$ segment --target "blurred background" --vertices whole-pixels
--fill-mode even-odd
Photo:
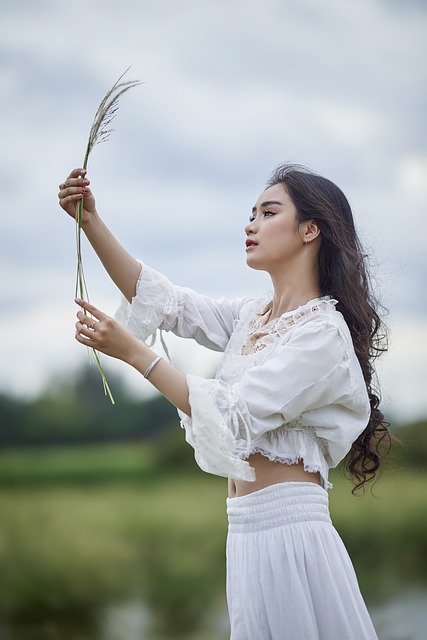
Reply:
[[[303,0],[130,1],[0,1],[0,75],[2,83],[0,173],[2,200],[0,270],[0,640],[126,640],[178,638],[224,640],[228,633],[224,594],[225,482],[197,470],[173,409],[121,363],[102,360],[117,403],[114,408],[103,394],[98,372],[74,340],[75,228],[57,204],[57,187],[73,167],[81,166],[90,125],[100,99],[129,65],[128,78],[144,82],[122,98],[109,143],[96,147],[89,160],[89,175],[102,217],[127,249],[177,282],[213,296],[259,295],[270,289],[266,275],[246,269],[243,230],[251,208],[274,167],[285,160],[306,165],[336,182],[348,196],[372,269],[374,289],[387,310],[391,346],[378,368],[384,398],[383,407],[401,441],[372,492],[361,499],[352,497],[351,486],[339,470],[334,474],[331,507],[335,523],[349,550],[381,640],[419,640],[425,631],[427,586],[427,430],[427,374],[425,206],[427,193],[426,98],[427,3],[423,0],[362,0],[355,2]],[[83,257],[92,302],[112,315],[119,303],[119,296],[85,243]],[[166,335],[173,363],[184,371],[212,376],[218,356]]]

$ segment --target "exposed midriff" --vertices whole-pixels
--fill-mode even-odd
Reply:
[[[312,482],[319,485],[321,484],[320,473],[316,472],[308,472],[304,470],[304,464],[302,460],[295,464],[287,464],[271,461],[260,453],[254,453],[247,460],[255,470],[256,478],[255,482],[250,482],[239,480],[229,479],[229,496],[230,498],[243,496],[273,484],[284,482]]]

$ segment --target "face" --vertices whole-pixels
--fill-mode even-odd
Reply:
[[[266,189],[259,197],[252,211],[249,223],[245,228],[246,238],[247,263],[250,267],[266,271],[270,273],[291,266],[292,262],[304,248],[304,242],[301,230],[296,221],[296,209],[291,199],[283,185],[278,184]]]

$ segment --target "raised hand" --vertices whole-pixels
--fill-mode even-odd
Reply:
[[[89,186],[90,182],[86,177],[86,170],[79,168],[73,170],[65,180],[59,186],[59,191],[58,196],[60,205],[69,215],[75,219],[76,215],[76,207],[79,200],[83,198],[82,222],[83,226],[87,222],[96,214],[95,199]]]

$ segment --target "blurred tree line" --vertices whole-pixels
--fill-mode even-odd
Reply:
[[[56,380],[45,393],[33,400],[20,400],[0,393],[0,448],[41,447],[72,445],[84,445],[108,443],[157,441],[160,437],[168,445],[171,461],[193,464],[192,455],[181,451],[183,437],[179,425],[176,409],[160,395],[138,401],[128,394],[120,376],[107,374],[114,393],[116,405],[112,405],[104,394],[97,367],[86,366],[70,380]],[[392,424],[392,430],[400,442],[394,445],[392,458],[398,467],[406,467],[415,471],[427,469],[427,419],[404,425]]]
[[[54,384],[45,393],[33,400],[19,400],[6,395],[0,395],[0,447],[41,447],[62,445],[106,443],[152,440],[161,436],[174,425],[180,427],[176,409],[162,397],[157,395],[149,399],[137,400],[128,395],[123,383],[119,377],[108,374],[109,383],[112,388],[116,404],[112,405],[104,394],[98,370],[94,367],[86,367],[71,381],[60,381]]]

